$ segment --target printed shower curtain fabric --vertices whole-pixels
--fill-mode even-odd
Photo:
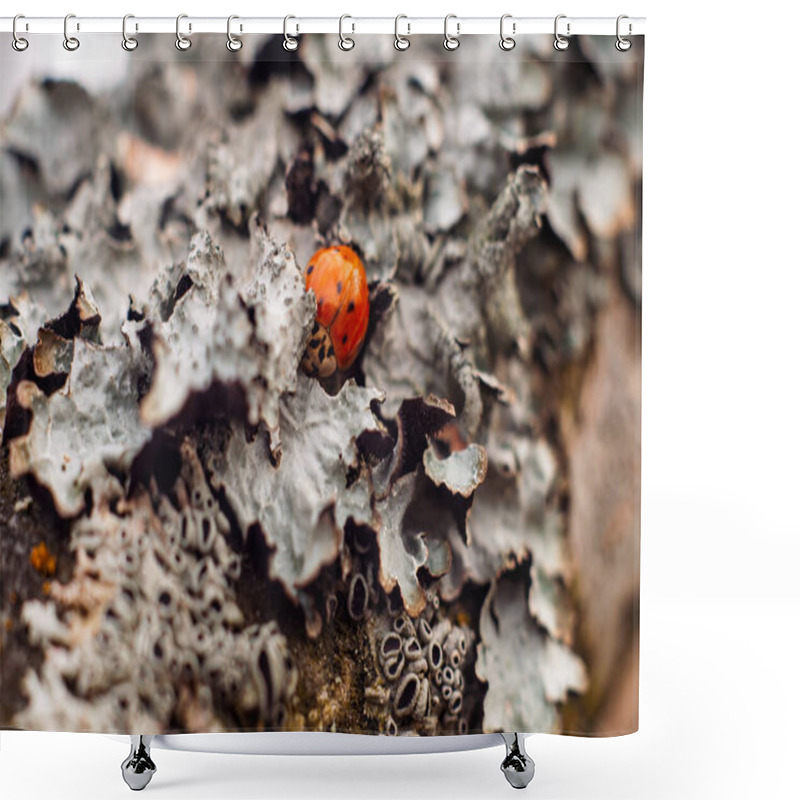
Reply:
[[[65,52],[58,37],[37,38],[23,54],[2,39],[0,282],[0,610],[1,728],[138,733],[303,730],[418,735],[513,731],[608,735],[632,732],[638,726],[642,39],[618,53],[614,37],[573,37],[567,51],[555,51],[552,36],[520,36],[513,51],[501,51],[496,36],[465,36],[458,51],[446,52],[439,37],[414,37],[408,51],[396,52],[391,37],[361,36],[351,52],[340,52],[335,35],[305,35],[296,53],[284,51],[281,37],[250,38],[233,54],[219,35],[195,35],[191,49],[179,53],[171,35],[142,36],[136,52],[122,52],[119,35],[85,35],[76,52]]]

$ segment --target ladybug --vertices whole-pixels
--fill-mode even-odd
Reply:
[[[305,270],[306,291],[314,291],[317,302],[316,319],[301,364],[304,371],[311,376],[325,378],[331,376],[334,372],[347,370],[353,363],[361,350],[367,329],[369,317],[369,299],[366,275],[363,264],[357,254],[349,247],[341,245],[320,249],[312,256]]]

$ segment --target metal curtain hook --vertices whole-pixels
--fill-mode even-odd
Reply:
[[[12,45],[13,49],[18,52],[23,52],[28,48],[29,42],[26,38],[20,37],[17,32],[17,28],[18,20],[25,19],[24,15],[19,14],[13,17],[12,34],[13,34]],[[27,22],[26,24],[26,31],[27,29]]]
[[[232,21],[240,18],[236,15],[232,15],[228,17],[227,28],[227,35],[228,39],[226,45],[227,49],[231,52],[236,52],[242,48],[243,44],[242,40],[234,36],[231,31],[231,25]]]
[[[560,20],[568,18],[565,14],[560,14],[555,17],[554,28],[554,48],[558,51],[565,51],[569,46],[569,39],[561,35],[558,29]],[[567,36],[570,35],[571,24],[567,21]]]
[[[355,45],[354,38],[345,36],[343,32],[343,24],[346,19],[353,19],[349,14],[345,14],[340,17],[339,24],[339,41],[338,45],[341,50],[346,51],[352,50]],[[356,31],[354,22],[352,25],[352,32]]]
[[[402,36],[399,32],[399,23],[401,19],[408,19],[406,15],[402,14],[395,17],[395,38],[394,47],[399,51],[407,50],[410,46],[410,39],[406,36]],[[410,35],[410,23],[407,23],[408,35]]]
[[[446,50],[453,51],[457,49],[460,45],[460,41],[457,36],[460,32],[460,24],[457,20],[456,27],[456,36],[450,35],[448,31],[448,24],[451,19],[457,19],[457,15],[453,14],[449,14],[445,16],[444,25],[444,38],[443,45]]]
[[[63,45],[65,49],[71,52],[77,50],[80,45],[80,41],[75,37],[69,35],[68,26],[70,19],[74,19],[77,15],[73,14],[67,14],[64,19],[64,38]],[[76,30],[79,30],[79,22],[76,26]]]
[[[616,49],[621,52],[626,52],[631,48],[632,44],[631,39],[623,38],[621,34],[621,24],[622,20],[627,20],[630,18],[625,15],[621,15],[617,18],[616,31],[617,40],[615,44]],[[632,25],[629,21],[628,26],[628,35],[632,34]]]
[[[121,45],[124,50],[131,52],[137,48],[139,43],[135,37],[128,36],[127,31],[127,23],[129,19],[134,19],[134,15],[130,14],[126,14],[123,18],[122,27],[122,40]],[[138,30],[138,25],[136,25],[136,29]]]
[[[180,24],[182,19],[188,18],[188,14],[179,14],[176,19],[176,40],[175,45],[178,50],[185,51],[189,49],[192,43],[191,40],[183,35],[180,30]],[[188,29],[191,33],[191,22]]]
[[[513,50],[517,43],[512,36],[505,35],[504,30],[504,24],[506,19],[512,19],[512,14],[503,14],[500,19],[500,40],[499,45],[502,50],[507,51]],[[512,33],[516,34],[516,23],[512,21]]]
[[[288,24],[290,20],[294,20],[297,18],[291,15],[287,15],[284,19],[283,30],[284,39],[283,44],[283,48],[290,53],[298,49],[299,44],[297,39],[288,34]],[[296,32],[299,32],[299,26],[296,26]]]

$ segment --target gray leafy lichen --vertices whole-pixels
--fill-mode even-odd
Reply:
[[[117,484],[115,492],[122,495],[123,488],[114,476],[128,472],[135,456],[151,435],[139,420],[136,356],[129,346],[103,348],[77,338],[73,344],[68,380],[63,389],[48,396],[31,381],[23,381],[17,386],[16,395],[20,406],[32,414],[32,423],[27,434],[12,440],[10,448],[10,466],[13,475],[33,474],[39,482],[50,490],[57,509],[63,516],[73,517],[85,508],[85,491],[100,485],[106,493],[108,483]]]
[[[142,417],[151,427],[163,424],[179,413],[191,395],[209,390],[214,383],[243,385],[250,424],[264,423],[270,432],[277,434],[280,396],[295,387],[298,362],[314,317],[314,299],[307,293],[293,253],[270,238],[254,217],[250,222],[251,244],[250,265],[234,270],[226,265],[222,250],[207,233],[194,236],[185,268],[175,270],[167,286],[155,284],[149,310],[152,327],[155,368],[150,388],[142,403]]]
[[[25,347],[25,341],[23,332],[9,313],[9,319],[0,319],[0,429],[5,425],[6,393],[11,381],[13,368],[17,363]]]
[[[421,530],[407,529],[404,522],[408,508],[414,497],[416,478],[415,473],[409,473],[396,481],[389,490],[389,494],[378,502],[377,507],[379,522],[378,532],[380,553],[380,578],[383,589],[388,593],[398,586],[405,607],[412,616],[417,617],[427,604],[427,599],[418,579],[418,571],[426,562],[427,550]]]
[[[347,521],[367,525],[371,523],[370,488],[364,478],[350,479],[350,470],[358,468],[356,438],[363,433],[376,429],[379,424],[371,410],[371,403],[380,399],[380,393],[348,382],[334,399],[315,381],[301,374],[297,378],[297,390],[282,400],[279,416],[281,433],[280,450],[271,464],[269,456],[271,441],[263,430],[248,437],[242,425],[235,425],[226,445],[208,452],[207,463],[213,487],[225,490],[238,523],[244,531],[258,525],[268,545],[276,549],[270,564],[270,576],[281,583],[291,596],[315,579],[322,567],[337,559]]]
[[[52,729],[164,732],[174,727],[208,730],[281,725],[297,676],[276,622],[246,626],[233,589],[241,570],[241,560],[227,545],[228,522],[206,483],[198,457],[188,442],[182,446],[183,468],[170,497],[144,492],[111,507],[102,503],[73,527],[71,546],[77,562],[72,582],[52,588],[55,602],[30,601],[22,611],[33,642],[45,647],[45,660],[39,673],[29,672],[24,682],[30,705],[17,719],[19,725]]]
[[[462,450],[458,450],[451,453],[445,458],[438,458],[430,447],[424,452],[423,461],[426,474],[436,486],[446,486],[449,491],[467,497],[471,496],[474,492],[483,482],[486,476],[487,466],[487,458],[485,449],[480,445],[472,443]]]
[[[577,692],[596,696],[595,673],[576,632],[595,645],[594,616],[575,604],[581,586],[567,534],[578,519],[584,540],[594,507],[586,501],[570,506],[593,467],[591,447],[575,472],[571,443],[580,439],[584,395],[604,327],[596,321],[606,308],[641,302],[635,238],[641,143],[629,106],[638,74],[587,43],[580,81],[546,48],[520,40],[515,59],[497,56],[496,41],[474,43],[484,60],[397,59],[390,42],[370,41],[373,58],[357,64],[321,39],[308,36],[297,55],[280,65],[246,51],[229,59],[134,61],[122,92],[92,91],[78,79],[26,83],[3,123],[0,242],[0,421],[12,476],[16,513],[35,525],[31,504],[49,504],[63,523],[73,568],[34,586],[18,610],[0,588],[0,609],[12,628],[0,645],[40,652],[14,679],[23,701],[12,717],[0,708],[0,726],[147,732],[300,728],[425,735],[493,730],[582,730],[597,712],[573,702]],[[370,283],[370,330],[354,370],[323,386],[297,370],[317,308],[301,269],[319,246],[348,242],[363,258]],[[619,583],[617,610],[632,594],[627,577]],[[49,125],[67,135],[42,137]]]
[[[585,692],[587,680],[584,665],[569,648],[543,631],[529,615],[524,600],[524,585],[506,575],[494,581],[481,610],[479,630],[481,641],[478,646],[476,672],[489,688],[484,703],[484,727],[488,730],[521,730],[533,719],[546,730],[558,730],[557,705],[566,700],[568,691]],[[520,659],[520,651],[526,654]]]

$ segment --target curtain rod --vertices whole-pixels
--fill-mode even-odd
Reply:
[[[292,16],[287,23],[289,35],[306,33],[325,34],[376,34],[395,35],[396,17],[359,17],[347,15],[342,24],[339,17],[318,17]],[[598,18],[558,16],[558,31],[563,35],[602,35],[617,36],[617,17]],[[284,34],[284,17],[242,17],[234,17],[230,30],[237,35],[256,34]],[[122,33],[122,17],[83,17],[70,14],[69,29],[71,34]],[[506,15],[504,24],[506,32],[514,35],[537,34],[554,34],[556,17],[518,17]],[[448,30],[454,35],[499,33],[500,17],[461,17],[450,15]],[[199,17],[181,14],[180,31],[185,36],[201,33],[227,34],[229,17]],[[177,21],[175,17],[140,17],[130,16],[126,25],[128,35],[159,33],[175,33]],[[422,17],[402,16],[397,23],[402,35],[434,34],[443,35],[445,28],[445,17]],[[17,34],[64,34],[65,17],[19,17],[17,24]],[[620,30],[623,36],[643,35],[645,31],[645,17],[625,17]],[[0,17],[0,32],[11,33],[13,29],[13,17]]]

